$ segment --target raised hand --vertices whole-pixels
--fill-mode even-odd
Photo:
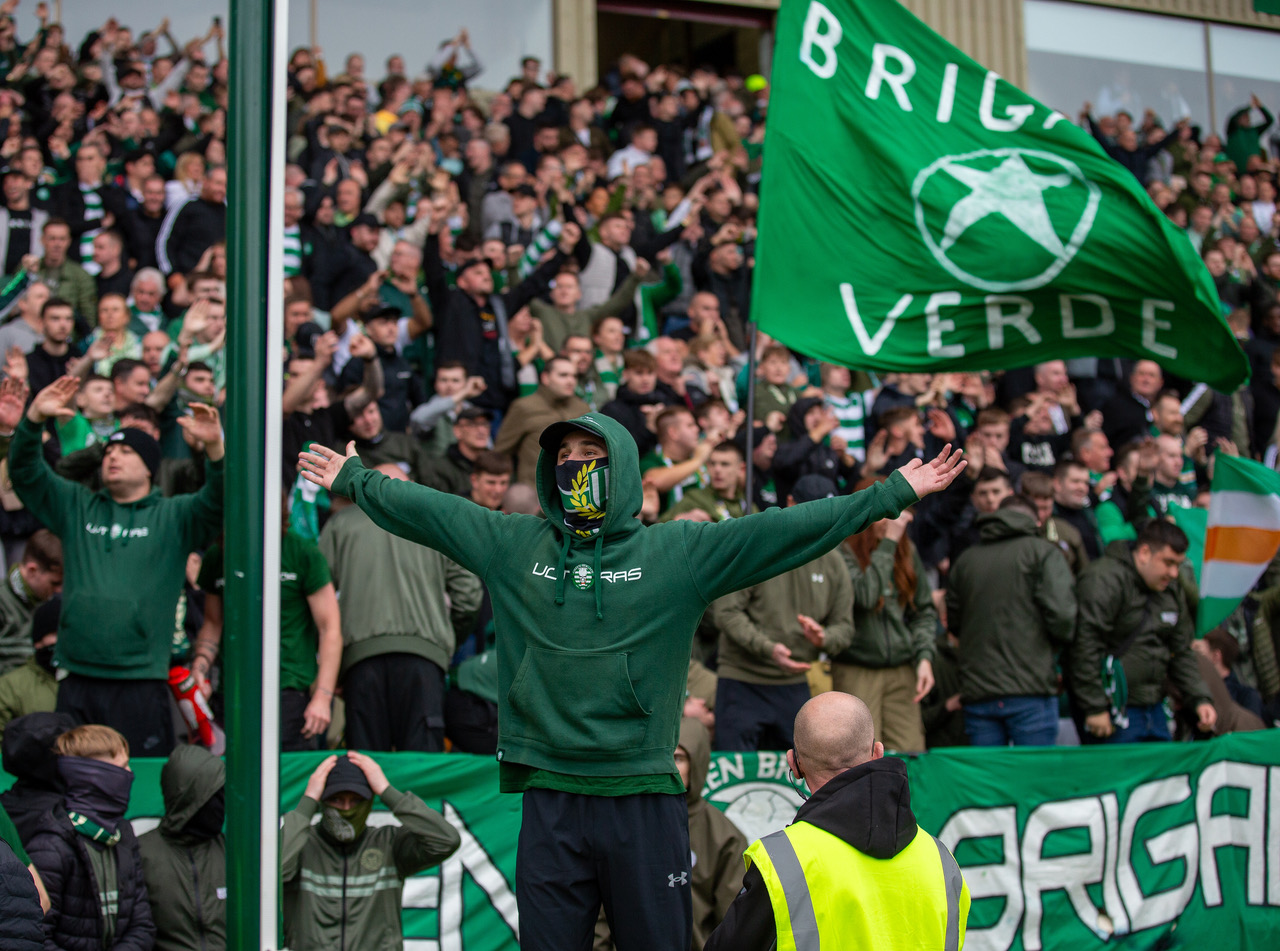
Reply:
[[[28,377],[28,363],[25,354],[19,346],[11,346],[5,356],[5,361],[3,369],[5,377],[25,381]]]
[[[0,432],[10,433],[15,430],[22,417],[29,389],[25,380],[21,380],[10,377],[0,381]]]
[[[354,334],[351,338],[349,344],[349,350],[353,358],[366,359],[372,358],[376,356],[376,348],[371,338],[362,334]]]
[[[927,463],[915,458],[897,470],[905,478],[919,499],[945,489],[967,465],[961,449],[954,449],[948,443],[934,459]]]
[[[221,423],[217,410],[211,406],[199,403],[191,403],[190,408],[193,415],[178,417],[178,423],[186,435],[204,445],[205,451],[214,462],[222,458],[223,440]]]
[[[50,418],[69,418],[75,416],[75,410],[69,406],[78,391],[81,382],[78,377],[66,375],[46,387],[37,394],[27,411],[28,418],[32,423],[40,425]]]
[[[349,459],[358,458],[353,440],[347,444],[345,456],[339,453],[315,443],[306,451],[299,454],[299,470],[306,480],[332,491],[334,481],[344,465]]]

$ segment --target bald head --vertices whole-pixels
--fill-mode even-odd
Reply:
[[[793,769],[806,780],[812,792],[840,773],[883,755],[883,746],[875,741],[875,731],[872,716],[866,704],[855,696],[837,691],[821,693],[804,704],[797,715],[794,727]]]
[[[375,467],[375,471],[379,472],[395,480],[404,481],[409,481],[408,477],[401,467],[397,464],[393,463],[384,463]]]
[[[517,514],[536,515],[540,514],[541,509],[536,490],[532,487],[522,483],[515,483],[508,488],[503,500],[501,511],[506,514]]]

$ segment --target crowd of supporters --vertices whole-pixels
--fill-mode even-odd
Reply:
[[[712,603],[696,636],[685,711],[720,750],[787,749],[796,710],[815,691],[842,689],[866,700],[885,746],[905,753],[952,745],[1040,745],[1190,739],[1275,725],[1280,715],[1280,573],[1273,567],[1222,628],[1195,640],[1196,585],[1183,513],[1205,505],[1216,455],[1276,461],[1280,384],[1280,236],[1276,160],[1264,151],[1271,115],[1257,99],[1232,116],[1224,133],[1152,115],[1080,116],[1104,149],[1133,172],[1202,256],[1254,376],[1233,394],[1167,375],[1152,361],[1078,358],[998,373],[885,374],[821,363],[758,334],[754,419],[746,418],[751,281],[769,88],[765,77],[649,64],[629,54],[589,90],[538,62],[485,64],[464,30],[435,47],[373,67],[355,52],[338,67],[306,47],[290,57],[284,248],[285,337],[271,351],[284,363],[280,631],[281,748],[494,752],[497,738],[493,614],[482,582],[442,556],[386,533],[358,508],[298,477],[296,456],[309,445],[356,445],[364,465],[504,512],[539,513],[547,486],[537,485],[538,436],[548,424],[593,411],[618,419],[639,445],[646,520],[720,520],[854,491],[950,444],[963,446],[969,465],[956,485],[799,570]],[[95,914],[94,881],[105,895],[103,845],[120,843],[128,756],[174,756],[168,837],[178,843],[221,841],[221,767],[192,753],[174,692],[211,716],[190,737],[216,736],[225,688],[221,413],[228,395],[226,340],[241,332],[238,303],[227,299],[226,194],[226,155],[228,63],[220,24],[180,45],[164,23],[143,33],[111,20],[85,37],[67,37],[39,3],[34,17],[0,3],[0,314],[0,428],[8,453],[0,499],[7,583],[0,586],[0,718],[6,770],[21,779],[5,801],[55,902],[43,928],[58,947],[151,947],[156,935],[192,934],[190,920],[156,905],[166,858],[126,832],[110,913]],[[440,860],[458,841],[412,793],[395,791],[372,759],[356,754],[320,769],[286,831],[286,878],[300,875],[295,940],[318,942],[306,863],[364,822],[369,801],[380,796],[410,831],[384,843],[392,878]]]

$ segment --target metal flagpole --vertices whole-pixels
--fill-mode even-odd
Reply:
[[[757,361],[757,338],[758,328],[755,320],[750,320],[747,325],[748,361],[748,386],[746,416],[745,424],[748,428],[746,442],[746,468],[744,492],[743,515],[749,514],[753,503],[754,471],[754,419]]]
[[[283,211],[288,3],[271,0],[232,0],[230,8],[229,210],[228,235],[229,306],[226,492],[225,511],[225,617],[224,662],[227,708],[228,948],[268,951],[279,947],[278,808],[279,804],[279,596],[282,370],[277,342],[283,339]]]

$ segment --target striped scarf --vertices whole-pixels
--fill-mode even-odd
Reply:
[[[282,243],[283,251],[284,273],[287,278],[300,275],[302,267],[302,244],[300,228],[296,225],[285,229]]]
[[[121,832],[118,827],[114,832],[109,832],[89,818],[73,810],[68,810],[68,816],[75,831],[93,841],[111,847],[117,845],[121,839]]]
[[[84,218],[85,222],[100,221],[105,217],[105,211],[101,197],[96,186],[79,185],[85,207]],[[94,228],[85,231],[80,238],[79,251],[81,265],[90,275],[96,275],[101,269],[92,259],[94,237],[101,232],[102,228]]]

